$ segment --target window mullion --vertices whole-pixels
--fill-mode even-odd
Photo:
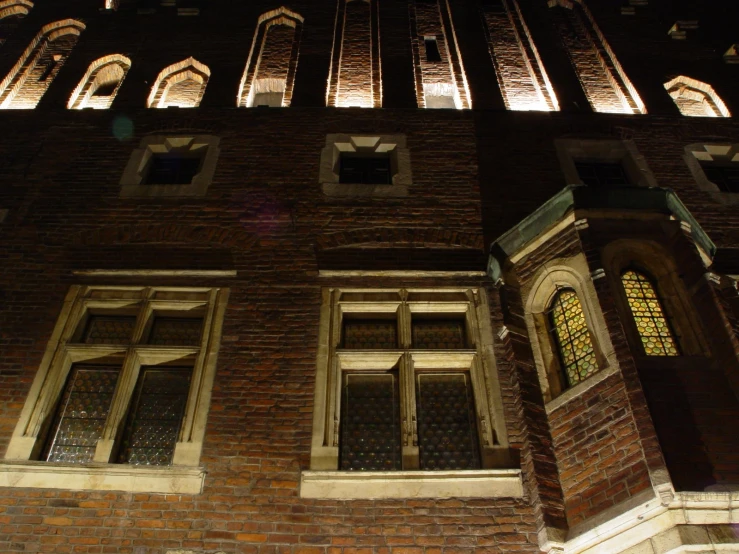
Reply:
[[[119,432],[124,421],[138,378],[141,362],[135,348],[130,348],[125,358],[117,386],[112,400],[109,414],[100,439],[97,444],[94,460],[95,462],[108,463],[112,461],[116,440],[119,436]]]
[[[419,468],[419,458],[418,435],[414,369],[412,355],[406,351],[401,358],[399,364],[400,397],[402,420],[402,430],[403,438],[402,442],[403,462],[402,466],[404,470],[414,470]]]

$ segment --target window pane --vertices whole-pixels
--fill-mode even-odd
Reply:
[[[89,317],[82,341],[87,344],[129,344],[132,340],[133,331],[136,321],[136,317],[132,316],[99,316],[93,315]]]
[[[191,184],[193,179],[200,169],[201,161],[201,157],[190,157],[167,154],[154,154],[151,159],[150,166],[145,179],[145,184]]]
[[[554,298],[551,308],[551,326],[555,339],[561,364],[568,386],[572,386],[584,380],[599,370],[590,334],[586,322],[582,306],[574,290],[566,289],[560,291]]]
[[[155,317],[149,339],[148,344],[157,345],[190,346],[196,346],[200,344],[200,340],[202,327],[202,319],[196,318],[179,318]]]
[[[343,388],[342,401],[340,447],[340,469],[354,471],[401,470],[401,444],[398,383],[396,374],[367,375],[348,374]]]
[[[413,320],[412,325],[412,348],[417,349],[462,349],[466,347],[465,334],[465,325],[464,321],[458,320]]]
[[[397,323],[393,320],[345,320],[344,325],[344,348],[349,349],[392,349],[397,348]]]
[[[367,155],[363,155],[342,154],[340,160],[340,167],[339,182],[349,184],[392,184],[390,158],[388,154]]]
[[[701,166],[707,178],[713,183],[718,186],[721,191],[734,193],[739,192],[739,167],[723,166],[711,163],[702,163]]]
[[[435,374],[417,374],[418,435],[420,452],[420,469],[428,470],[480,469],[479,449],[473,398],[468,374],[463,373],[441,375]]]
[[[442,60],[437,40],[434,36],[430,38],[426,38],[424,39],[426,55],[426,61],[431,62],[438,62],[442,61]]]
[[[141,368],[137,386],[120,449],[119,462],[135,465],[170,465],[180,429],[189,391],[192,368]]]
[[[622,274],[622,281],[628,302],[642,342],[645,352],[649,356],[675,356],[679,355],[676,343],[655,289],[650,280],[644,275],[632,270],[628,270]]]
[[[97,441],[101,436],[110,408],[119,373],[119,368],[109,367],[74,366],[71,370],[58,407],[45,457],[46,461],[82,464],[93,461]]]

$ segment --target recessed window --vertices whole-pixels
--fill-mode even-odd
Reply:
[[[708,180],[716,185],[721,192],[735,193],[739,192],[739,162],[732,165],[724,165],[708,162],[701,162],[700,166]]]
[[[425,37],[424,40],[426,56],[426,62],[441,62],[442,60],[441,55],[436,37]]]
[[[150,165],[146,175],[145,184],[157,184],[170,185],[191,184],[193,180],[199,171],[202,164],[202,157],[187,156],[170,153],[164,154],[153,154],[150,160]]]
[[[631,184],[623,165],[621,162],[585,162],[575,161],[575,166],[579,177],[583,184],[591,186],[616,185],[627,185]]]
[[[550,306],[549,321],[562,373],[563,381],[567,387],[571,387],[583,381],[599,370],[595,351],[582,306],[576,292],[571,289],[562,289],[555,295]]]
[[[342,153],[340,160],[340,165],[339,182],[346,184],[359,184],[382,185],[392,184],[391,173],[391,164],[390,155],[386,153],[372,154],[356,154]]]

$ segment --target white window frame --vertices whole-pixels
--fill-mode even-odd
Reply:
[[[511,458],[503,413],[502,396],[493,354],[493,346],[487,295],[484,289],[452,288],[341,289],[325,288],[323,292],[315,396],[310,470],[301,474],[301,496],[317,498],[389,498],[475,496],[486,497],[523,495],[521,475]],[[344,371],[387,370],[398,367],[400,382],[403,471],[339,472],[339,430],[341,414],[341,389]],[[474,396],[482,466],[482,470],[422,471],[417,469],[419,451],[416,423],[415,381],[416,370],[457,369],[469,373]],[[371,316],[395,314],[400,348],[380,351],[344,350],[340,347],[344,315],[350,313]],[[414,314],[454,314],[465,320],[468,348],[456,350],[423,350],[410,348],[411,320]]]
[[[68,294],[0,467],[0,486],[135,491],[196,494],[202,491],[204,472],[199,466],[223,322],[229,290],[215,288],[135,287],[73,286]],[[152,467],[110,463],[116,441],[125,420],[141,367],[168,363],[186,358],[193,366],[189,395],[171,466]],[[73,363],[98,361],[107,357],[121,358],[123,364],[102,436],[98,441],[93,462],[89,464],[76,464],[36,461],[45,443],[47,430]],[[189,312],[194,310],[203,316],[202,340],[198,346],[156,346],[141,343],[156,313]],[[120,345],[84,344],[76,342],[81,327],[92,312],[113,313],[117,312],[138,314],[131,343]]]

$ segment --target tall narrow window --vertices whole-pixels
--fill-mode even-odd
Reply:
[[[425,37],[424,40],[426,59],[427,62],[441,62],[442,60],[441,55],[436,37]]]
[[[646,109],[637,92],[596,23],[584,0],[551,0],[548,5],[553,8],[553,17],[560,36],[588,100],[595,112],[633,114],[646,113]]]
[[[646,356],[675,356],[679,355],[678,347],[656,290],[650,278],[640,272],[630,269],[622,274],[621,279],[629,306]]]
[[[85,29],[85,25],[78,21],[68,19],[45,25],[33,40],[19,60],[0,84],[0,109],[34,109],[46,92],[75,46],[81,33]]]
[[[555,295],[550,306],[550,319],[551,331],[555,342],[564,381],[570,387],[586,379],[598,371],[598,366],[594,348],[581,303],[575,291],[571,289],[562,289]]]
[[[289,107],[291,102],[303,23],[303,17],[283,7],[264,13],[259,18],[251,49],[241,82],[236,105],[243,107],[270,106],[275,107]]]
[[[105,56],[91,63],[86,73],[72,94],[67,106],[70,109],[82,109],[86,108],[101,109],[109,109],[131,65],[131,59],[118,54]]]

